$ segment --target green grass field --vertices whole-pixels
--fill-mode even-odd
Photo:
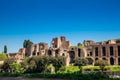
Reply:
[[[98,66],[83,66],[83,71],[88,70],[92,71],[96,70],[100,70],[100,67]],[[120,66],[106,66],[105,69],[108,69],[113,72],[120,72]],[[66,69],[67,72],[72,72],[70,73],[75,72],[79,70],[78,66],[67,66]]]

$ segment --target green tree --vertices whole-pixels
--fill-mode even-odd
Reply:
[[[94,60],[93,59],[93,58],[89,56],[90,57],[86,57],[86,58],[88,61],[88,65],[93,65]]]
[[[88,60],[85,58],[84,58],[79,57],[75,58],[74,62],[75,61],[74,65],[79,67],[81,73],[82,71],[82,66],[86,66],[88,64]]]
[[[7,59],[7,58],[6,54],[2,53],[0,55],[0,61],[3,61]]]
[[[49,62],[49,57],[47,56],[34,56],[36,57],[31,57],[26,59],[22,64],[21,62],[22,67],[27,71],[24,72],[46,72],[47,70],[47,65],[48,67],[50,60]]]
[[[7,46],[5,44],[4,49],[4,53],[7,53]]]
[[[107,61],[105,60],[100,59],[96,61],[94,65],[97,66],[99,66],[103,73],[105,66],[109,65]]]
[[[25,72],[29,72],[30,73],[35,72],[37,64],[36,66],[36,63],[34,57],[29,57],[31,58],[27,58],[24,60],[25,61],[21,63],[21,65],[23,69]]]
[[[51,57],[51,61],[50,59],[51,65],[52,63],[55,68],[55,72],[57,72],[61,67],[66,65],[65,60],[67,59],[65,57],[62,56],[58,57]]]
[[[29,40],[24,40],[23,45],[24,48],[28,48],[26,47],[30,45],[33,44],[33,42]]]
[[[2,66],[2,69],[6,72],[10,71],[11,69],[10,68],[10,64],[15,63],[16,63],[15,59],[11,58],[7,58],[4,62]]]
[[[17,72],[22,72],[24,70],[21,68],[21,64],[17,63],[11,63],[13,64],[9,64],[11,70]]]

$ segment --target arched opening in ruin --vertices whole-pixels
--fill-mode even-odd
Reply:
[[[64,52],[62,55],[63,56],[65,56]]]
[[[90,56],[88,52],[87,56]]]
[[[36,55],[35,51],[34,53],[33,51],[33,56]]]
[[[98,47],[96,47],[95,50],[95,56],[98,56]]]
[[[97,58],[95,58],[95,61],[99,59]]]
[[[82,56],[81,55],[81,49],[78,49],[78,57]]]
[[[36,54],[36,50],[34,50],[32,54],[34,57]]]
[[[37,52],[37,55],[40,55],[40,52]]]
[[[120,46],[118,46],[118,56],[120,56]]]
[[[75,52],[73,51],[71,51],[70,54],[70,63],[74,63],[75,56]]]
[[[48,55],[51,56],[52,55],[52,51],[50,50],[48,50]]]
[[[55,44],[55,48],[57,48],[57,44]]]
[[[92,56],[92,52],[90,52],[90,56]]]
[[[118,58],[118,65],[120,65],[120,58]]]
[[[55,53],[58,54],[58,50],[55,50]]]
[[[106,58],[102,58],[104,60],[108,60]]]
[[[110,59],[110,64],[113,65],[114,65],[114,58],[112,56]]]
[[[29,56],[28,53],[25,53],[25,56]]]
[[[110,50],[110,56],[113,56],[113,47],[111,45]]]
[[[71,50],[74,50],[74,48],[71,48]]]
[[[106,56],[106,48],[104,47],[102,47],[102,56]]]
[[[59,54],[59,50],[55,50],[55,56],[58,56]]]

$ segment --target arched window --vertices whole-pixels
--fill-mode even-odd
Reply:
[[[98,56],[98,47],[96,47],[95,50],[95,56]]]
[[[95,61],[99,59],[97,58],[95,58]]]
[[[120,65],[120,58],[118,58],[118,65]]]
[[[105,56],[106,56],[106,48],[104,47],[102,47],[102,55]]]
[[[33,56],[36,55],[35,51],[34,53],[33,51]]]
[[[113,47],[111,45],[110,50],[110,56],[113,56]]]
[[[38,53],[37,51],[37,55],[40,55],[39,51]]]
[[[75,53],[76,52],[72,51],[70,53],[70,63],[73,63],[75,58]]]
[[[92,52],[90,52],[90,56],[92,56]]]
[[[64,52],[62,55],[63,56],[65,56]]]
[[[120,46],[118,46],[118,56],[120,56]]]
[[[114,58],[112,56],[110,59],[110,64],[113,65],[114,65]]]
[[[78,57],[82,56],[81,55],[81,49],[78,49]]]
[[[102,58],[104,60],[108,60],[106,58]]]
[[[48,52],[49,57],[51,54],[52,56],[52,51],[50,49]]]

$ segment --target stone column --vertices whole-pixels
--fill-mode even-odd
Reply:
[[[118,49],[116,48],[118,48],[116,44],[114,47],[115,56],[114,56],[116,60],[115,64],[116,63],[115,65],[118,65]]]
[[[106,54],[108,62],[109,65],[110,63],[110,55],[109,46],[106,46]]]
[[[51,52],[52,57],[53,56],[55,56],[55,51],[53,49]]]
[[[78,57],[78,50],[79,49],[75,48],[75,58]]]
[[[101,58],[102,58],[102,55],[101,52],[102,54],[101,50],[101,46],[99,46],[98,49],[98,57]]]
[[[95,62],[95,47],[92,48],[93,58],[93,66]]]

